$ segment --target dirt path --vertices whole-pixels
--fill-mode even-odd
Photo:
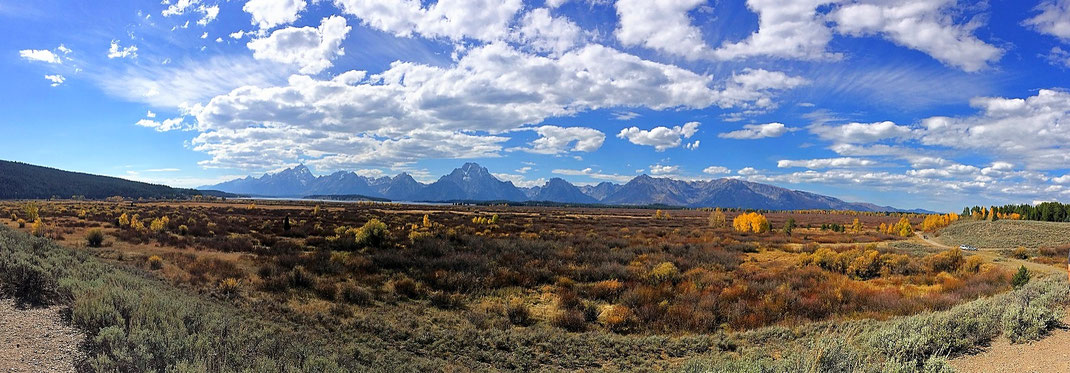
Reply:
[[[980,353],[958,357],[951,361],[952,366],[959,372],[988,372],[999,373],[1022,372],[1070,372],[1070,333],[1070,329],[1064,327],[1055,330],[1048,336],[1041,340],[1028,344],[1012,344],[1004,337],[998,337],[990,346]],[[1023,265],[1032,272],[1046,274],[1063,273],[1062,268],[1001,256],[998,249],[984,249],[982,250],[963,252],[967,255],[977,255],[982,257],[988,262],[999,264],[1014,270]],[[917,238],[931,246],[947,250],[952,247],[931,240],[920,233],[916,233]],[[1070,324],[1070,315],[1061,320],[1064,325]]]
[[[951,365],[959,372],[1070,372],[1070,329],[1064,328],[1053,330],[1050,335],[1043,339],[1029,344],[1023,344],[1013,345],[1005,338],[1000,337],[981,353],[960,357],[952,360]],[[1064,325],[1070,322],[1070,318],[1063,318]]]
[[[46,308],[18,308],[12,299],[0,299],[0,372],[75,372],[75,363],[81,356],[78,346],[85,338],[81,332],[65,323],[60,312],[62,307],[57,306]]]
[[[1011,270],[1018,270],[1019,267],[1024,265],[1030,272],[1045,274],[1065,273],[1062,268],[1019,259],[1003,257],[999,252],[1005,249],[991,248],[987,248],[974,251],[963,251],[967,255],[979,255],[987,261],[1001,265]],[[949,249],[953,247],[945,245],[926,237],[921,232],[915,232],[916,236],[925,243],[931,246],[943,249]]]

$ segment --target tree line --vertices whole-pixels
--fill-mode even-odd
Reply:
[[[1010,204],[1002,206],[992,206],[988,207],[978,206],[968,207],[964,208],[962,216],[966,216],[970,217],[974,220],[996,220],[1000,219],[1045,221],[1052,222],[1070,222],[1070,204],[1065,204],[1057,202],[1044,202],[1035,205],[1027,204]]]

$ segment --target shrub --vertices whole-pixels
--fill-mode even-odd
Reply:
[[[373,297],[372,293],[364,287],[351,282],[345,282],[339,285],[339,294],[342,300],[350,304],[361,305],[368,305],[372,303]]]
[[[532,320],[531,313],[527,305],[520,299],[512,299],[508,304],[506,308],[506,316],[513,325],[524,326],[528,326],[532,324]]]
[[[613,305],[608,307],[599,315],[598,320],[608,329],[614,332],[621,333],[625,333],[631,331],[636,325],[637,321],[633,312],[627,306],[621,305]]]
[[[680,277],[680,270],[671,262],[663,262],[654,267],[647,275],[648,279],[656,283],[671,281],[675,282]]]
[[[442,291],[435,291],[430,294],[429,298],[432,306],[442,309],[459,309],[464,307],[464,300],[462,296]]]
[[[229,277],[220,281],[218,286],[218,290],[222,295],[227,296],[231,296],[237,293],[240,287],[240,281],[235,278]]]
[[[1013,250],[1012,255],[1013,258],[1020,259],[1024,260],[1029,259],[1029,254],[1028,250],[1024,247],[1020,246]]]
[[[151,255],[153,256],[148,257],[147,262],[150,268],[154,270],[158,270],[163,268],[163,262],[162,258],[156,255]]]
[[[1031,277],[1029,272],[1023,264],[1012,278],[1012,284],[1015,288],[1019,288],[1023,286],[1029,282]]]
[[[403,296],[409,298],[418,298],[420,294],[420,290],[419,286],[415,281],[410,278],[406,277],[402,277],[401,279],[395,280],[393,284],[394,292],[398,295]]]
[[[581,332],[586,330],[587,324],[585,317],[584,312],[577,310],[565,309],[567,310],[562,310],[553,318],[552,323],[555,326],[571,332]]]
[[[23,219],[19,219],[17,220],[18,228],[25,228],[26,224],[26,221]]]
[[[355,241],[357,245],[378,248],[384,244],[389,233],[388,227],[382,222],[377,219],[371,219],[362,226],[357,233]]]
[[[298,288],[308,288],[315,284],[315,276],[307,271],[305,267],[300,265],[293,268],[288,275],[288,281],[291,287]]]
[[[30,230],[32,235],[39,237],[43,237],[45,233],[45,225],[40,219],[36,219],[33,223]]]
[[[94,228],[87,231],[86,237],[87,245],[94,248],[99,247],[103,244],[104,234],[102,230],[98,228]]]

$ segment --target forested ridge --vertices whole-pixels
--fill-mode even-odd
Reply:
[[[194,195],[202,195],[200,191],[132,181],[113,177],[66,171],[16,162],[0,160],[0,199],[42,199],[55,197],[62,198],[83,197],[89,199],[101,199],[117,196],[128,198],[187,198]]]

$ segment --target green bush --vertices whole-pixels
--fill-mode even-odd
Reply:
[[[87,231],[86,237],[87,245],[95,248],[99,247],[103,244],[104,238],[104,234],[102,230],[98,228],[94,228]]]

